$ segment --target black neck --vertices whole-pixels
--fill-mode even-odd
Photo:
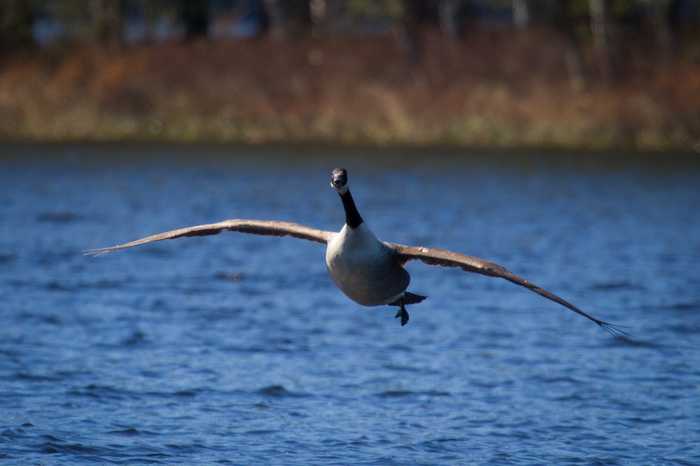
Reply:
[[[361,218],[349,189],[340,195],[342,201],[346,216],[346,224],[351,228],[357,228],[363,223],[363,219]]]

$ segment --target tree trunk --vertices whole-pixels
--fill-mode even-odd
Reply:
[[[611,77],[610,24],[610,0],[589,0],[589,6],[591,22],[591,29],[597,64],[601,78],[605,82],[609,82]]]
[[[462,1],[460,0],[440,0],[438,7],[440,29],[449,37],[453,39],[458,39],[461,35],[461,29],[459,19],[459,12]]]
[[[328,33],[335,33],[347,29],[347,0],[310,0],[310,10],[314,29],[322,30]]]
[[[578,90],[586,85],[584,70],[584,57],[580,41],[576,33],[576,23],[575,19],[572,15],[571,0],[557,0],[556,3],[547,4],[550,9],[548,14],[554,22],[556,30],[562,35],[565,48],[565,61],[572,89]]]
[[[119,46],[123,44],[123,17],[122,0],[94,0],[87,3],[92,23],[93,35],[100,44],[115,45]]]
[[[270,28],[273,35],[289,38],[306,34],[310,29],[312,21],[310,0],[265,0],[264,4],[270,21]]]
[[[195,39],[208,37],[210,24],[210,17],[209,4],[208,0],[181,0],[180,5],[180,17],[184,27],[184,37],[187,42]]]
[[[529,25],[530,19],[530,6],[528,0],[513,0],[512,3],[513,17],[513,21],[516,27],[520,29],[524,29]]]
[[[422,0],[403,0],[402,4],[403,10],[399,25],[399,42],[401,47],[405,50],[409,63],[416,64],[421,61],[422,53],[422,46],[420,34],[420,15],[422,4]]]
[[[658,51],[662,61],[666,62],[671,58],[673,50],[673,35],[670,23],[672,2],[669,0],[656,0],[650,4],[651,25],[652,24]]]
[[[32,48],[35,44],[33,34],[34,12],[30,2],[22,0],[2,0],[0,3],[0,52],[14,52],[20,49]]]

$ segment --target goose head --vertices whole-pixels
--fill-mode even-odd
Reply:
[[[340,168],[334,168],[331,173],[331,180],[330,185],[334,190],[340,194],[344,194],[348,189],[348,183],[347,170]]]

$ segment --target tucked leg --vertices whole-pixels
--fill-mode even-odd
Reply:
[[[399,304],[399,309],[396,314],[394,318],[401,318],[401,326],[404,326],[409,320],[409,315],[405,308],[404,301],[405,300],[401,299],[398,304]]]

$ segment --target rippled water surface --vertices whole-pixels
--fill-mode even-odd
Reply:
[[[426,150],[406,158],[398,153],[272,151],[81,146],[56,148],[9,146],[0,160],[0,263],[0,465],[158,464],[385,465],[533,464],[700,465],[700,171],[693,161],[677,164],[626,159],[609,164],[587,154],[532,156],[445,154]],[[411,323],[401,328],[391,308],[363,308],[344,297],[326,275],[322,246],[297,240],[229,234],[167,242],[97,258],[83,257],[81,251],[177,227],[235,217],[291,220],[326,229],[339,229],[344,217],[336,194],[328,186],[328,170],[346,164],[360,212],[383,240],[445,247],[494,260],[607,320],[629,326],[630,339],[616,339],[579,316],[505,281],[411,263],[412,291],[429,295],[426,302],[410,308]]]

